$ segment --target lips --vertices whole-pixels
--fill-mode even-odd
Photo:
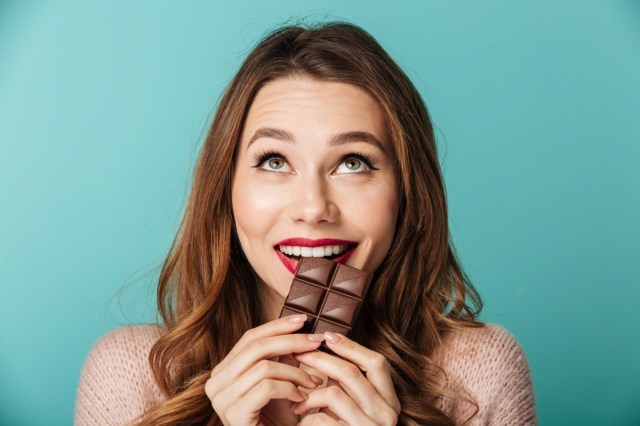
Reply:
[[[273,247],[276,254],[285,267],[294,275],[299,258],[304,257],[325,257],[339,263],[345,263],[351,257],[357,246],[357,242],[344,240],[326,238],[320,239],[290,238],[279,242]]]

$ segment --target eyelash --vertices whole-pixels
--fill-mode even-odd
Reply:
[[[268,151],[263,151],[255,154],[253,159],[255,165],[252,167],[257,168],[261,166],[268,160],[273,157],[281,158],[288,163],[288,159],[283,155],[273,150],[266,150]]]
[[[366,166],[372,170],[379,170],[373,165],[377,163],[375,159],[372,155],[366,153],[358,152],[352,152],[343,156],[339,163],[341,163],[350,158],[355,158],[363,162]],[[289,163],[288,159],[283,155],[276,151],[272,150],[268,150],[266,151],[260,152],[254,155],[254,168],[260,167],[268,160],[273,157],[282,158],[285,162]]]
[[[346,159],[353,158],[357,159],[363,162],[369,169],[374,170],[379,170],[373,165],[376,164],[376,159],[371,155],[366,153],[358,152],[352,152],[342,157],[340,163],[344,162]]]

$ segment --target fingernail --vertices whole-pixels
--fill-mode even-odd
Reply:
[[[305,322],[307,318],[307,315],[305,314],[295,314],[297,315],[292,315],[287,318],[287,320],[289,323],[293,323],[295,324],[303,322]]]
[[[313,342],[321,342],[325,340],[325,335],[321,334],[308,334],[307,337],[307,339]]]
[[[295,411],[296,407],[297,409],[298,403],[294,403],[290,404],[290,408],[289,406],[290,411]]]
[[[340,340],[340,336],[336,334],[326,331],[324,334],[325,340],[331,343],[338,343]]]
[[[308,395],[304,392],[299,390],[299,392],[302,397],[305,401],[308,399]]]
[[[319,377],[314,375],[310,375],[312,381],[317,385],[321,385],[324,381]]]

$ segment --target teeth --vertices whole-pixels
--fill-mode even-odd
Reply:
[[[317,247],[288,246],[282,245],[278,247],[281,252],[290,256],[313,257],[324,257],[341,254],[346,250],[348,246],[346,245],[321,246]]]

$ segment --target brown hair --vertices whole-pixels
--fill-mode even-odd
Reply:
[[[345,23],[329,23],[314,28],[286,27],[269,34],[248,56],[224,93],[197,161],[191,193],[180,228],[161,271],[158,290],[158,309],[164,323],[163,335],[151,349],[150,362],[156,381],[167,400],[143,415],[142,423],[155,425],[184,424],[221,424],[204,391],[204,384],[213,368],[224,358],[245,331],[264,321],[254,272],[242,252],[235,232],[230,193],[233,159],[247,112],[257,92],[268,82],[294,75],[353,84],[363,88],[379,102],[395,149],[401,196],[401,202],[395,236],[390,252],[377,271],[359,324],[367,323],[367,334],[357,326],[353,333],[361,343],[384,355],[391,365],[394,384],[402,409],[398,424],[452,425],[452,421],[436,405],[437,399],[451,394],[442,384],[445,374],[436,364],[434,356],[446,329],[483,326],[476,319],[482,305],[479,296],[458,264],[449,241],[446,196],[429,115],[420,95],[407,76],[370,35],[359,27]]]

